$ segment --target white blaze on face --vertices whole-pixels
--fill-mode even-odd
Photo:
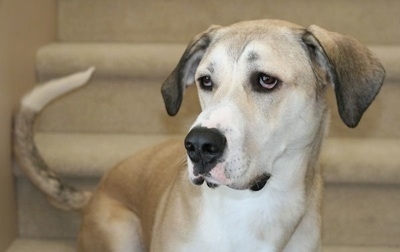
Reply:
[[[232,44],[232,40],[222,41],[208,50],[197,68],[195,80],[208,75],[214,84],[212,90],[203,90],[199,87],[199,99],[203,110],[194,123],[192,127],[216,128],[224,135],[227,141],[227,146],[221,160],[210,172],[211,177],[207,181],[231,185],[238,188],[244,188],[256,177],[266,173],[274,176],[273,171],[280,159],[284,159],[289,149],[296,149],[303,151],[308,143],[312,140],[318,129],[319,121],[315,119],[321,117],[326,104],[318,104],[316,92],[316,82],[306,54],[302,49],[296,48],[291,51],[281,48],[290,48],[296,45],[284,45],[284,41],[278,45],[273,41],[251,41],[242,45]],[[263,92],[258,87],[254,88],[258,80],[253,80],[257,73],[265,73],[279,79],[281,84],[277,90]],[[189,173],[193,178],[193,166],[189,160]],[[276,48],[268,46],[275,43]]]
[[[242,150],[244,136],[243,131],[244,126],[240,110],[231,102],[227,102],[218,106],[210,107],[201,113],[192,127],[197,127],[214,128],[219,130],[224,135],[227,140],[227,145],[222,158],[222,161],[215,166],[210,172],[211,177],[208,182],[212,182],[226,185],[231,183],[231,178],[242,176],[242,171],[245,165],[241,160],[245,160],[240,156],[244,154]],[[189,159],[189,174],[193,174],[193,166]],[[241,149],[240,153],[237,152]]]

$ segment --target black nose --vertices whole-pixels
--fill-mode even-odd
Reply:
[[[219,130],[215,128],[195,127],[188,134],[185,139],[185,146],[188,155],[190,159],[194,165],[194,175],[204,174],[208,172],[212,169],[222,156],[224,152],[226,145],[226,138]]]

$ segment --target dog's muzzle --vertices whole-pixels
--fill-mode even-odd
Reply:
[[[219,130],[215,128],[195,127],[190,131],[186,137],[184,142],[187,153],[194,166],[193,170],[194,176],[202,176],[208,174],[217,163],[220,162],[226,147],[226,138]]]
[[[193,165],[193,175],[197,177],[191,180],[196,185],[202,185],[206,179],[207,186],[211,188],[217,187],[219,185],[207,180],[209,180],[211,176],[210,172],[218,163],[223,162],[223,155],[227,146],[227,141],[224,135],[216,128],[195,127],[187,135],[184,142],[187,154]],[[271,175],[266,173],[255,178],[249,185],[244,188],[231,185],[226,185],[235,189],[249,189],[253,191],[258,191],[264,188]]]

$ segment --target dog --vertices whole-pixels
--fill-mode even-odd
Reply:
[[[196,84],[202,111],[190,128],[184,140],[174,139],[140,152],[107,172],[93,194],[72,190],[60,197],[64,189],[59,179],[53,183],[53,194],[47,193],[58,205],[66,205],[71,209],[81,209],[83,218],[78,237],[78,251],[161,251],[165,252],[190,251],[267,251],[304,252],[321,251],[321,198],[323,183],[319,166],[319,153],[329,125],[329,111],[325,96],[326,90],[333,86],[336,97],[339,113],[344,123],[351,128],[356,127],[365,111],[378,93],[384,79],[385,71],[381,64],[366,47],[352,37],[329,31],[315,25],[305,28],[282,20],[257,20],[237,23],[230,26],[212,26],[192,39],[174,70],[162,85],[162,94],[168,114],[174,116],[179,112],[186,86]],[[27,138],[16,138],[20,143],[16,149],[28,157],[18,159],[40,159],[39,152],[24,148],[24,143],[34,146],[31,133]],[[30,132],[31,122],[20,128]],[[25,102],[25,111],[30,111],[31,104]],[[43,161],[39,165],[47,167]]]

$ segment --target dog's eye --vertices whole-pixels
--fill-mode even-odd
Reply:
[[[263,89],[270,90],[274,89],[279,83],[279,81],[278,79],[267,74],[261,73],[259,73],[258,76],[258,83]]]
[[[200,77],[198,80],[200,87],[205,90],[211,91],[213,87],[213,83],[210,76],[202,76],[204,77]]]
[[[251,87],[252,85],[252,90],[256,92],[262,92],[267,93],[271,92],[275,90],[280,86],[281,86],[281,80],[269,74],[262,72],[254,72],[250,77]]]

